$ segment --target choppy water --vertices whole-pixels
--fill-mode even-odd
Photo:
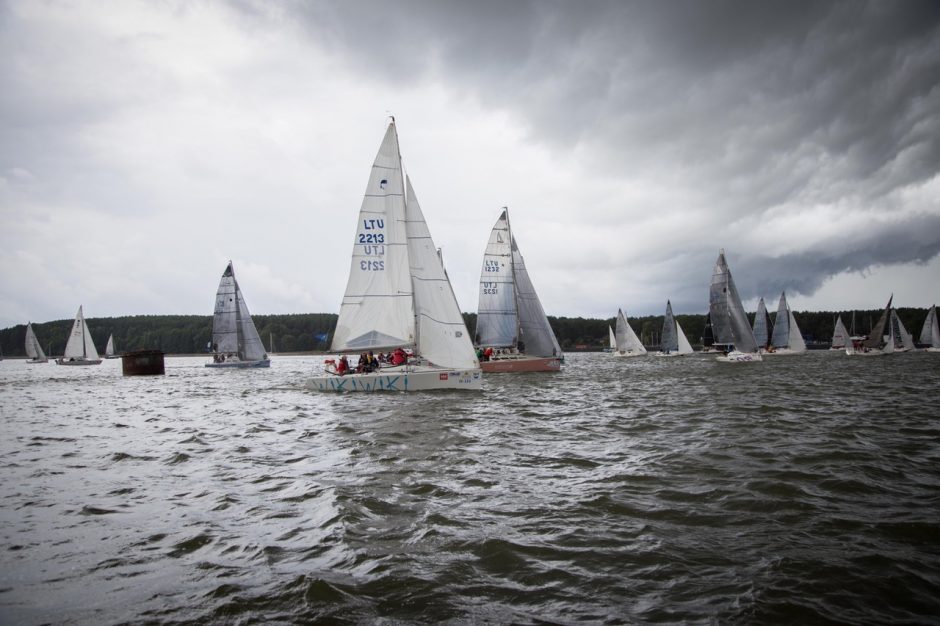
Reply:
[[[487,375],[483,394],[316,395],[299,387],[321,358],[275,357],[271,369],[245,372],[204,369],[202,358],[168,358],[166,377],[122,378],[118,360],[87,368],[0,362],[0,623],[268,623],[275,622],[498,623],[940,623],[940,355],[923,353],[852,359],[840,354],[814,353],[751,364],[718,364],[709,357],[616,360],[602,354],[571,354],[562,374]]]

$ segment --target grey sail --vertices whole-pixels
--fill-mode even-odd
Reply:
[[[25,343],[25,348],[27,355],[31,360],[39,362],[44,362],[48,360],[37,338],[31,323],[27,324]]]
[[[771,326],[768,312],[763,298],[760,298],[754,320],[753,331],[758,346],[765,348],[769,345],[770,333]]]
[[[716,262],[710,288],[709,313],[716,344],[732,345],[741,352],[757,352],[757,343],[752,330],[722,249]]]
[[[523,258],[517,247],[514,235],[511,240],[513,267],[513,271],[519,315],[519,339],[525,352],[530,355],[547,357],[561,355],[561,350],[553,331],[550,326],[537,294],[526,269]]]
[[[675,318],[671,306],[671,302],[667,300],[667,305],[664,322],[661,335],[660,348],[661,352],[677,352],[679,348],[679,344]]]
[[[868,338],[862,342],[863,347],[870,349],[880,349],[885,345],[884,336],[885,330],[889,319],[893,298],[893,294],[889,299],[888,304],[877,322],[873,328]]]
[[[785,348],[789,346],[790,331],[789,310],[785,295],[783,291],[779,300],[777,312],[774,321],[772,338],[771,343],[776,348]]]
[[[217,292],[213,321],[213,348],[215,352],[223,354],[237,354],[240,361],[258,361],[266,358],[265,350],[251,317],[243,295],[235,277],[231,261],[223,273]]]
[[[933,305],[929,310],[922,329],[919,340],[921,343],[934,348],[940,348],[940,325],[938,325],[938,320],[936,312],[936,305]]]

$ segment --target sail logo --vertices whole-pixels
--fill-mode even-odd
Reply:
[[[488,295],[497,295],[498,291],[497,282],[490,282],[483,281],[481,284],[483,290],[483,294]]]
[[[439,380],[443,381],[447,381],[449,378],[449,374],[445,372],[446,373],[443,373],[439,374]]]
[[[484,263],[484,272],[501,272],[501,265],[498,261],[486,259]]]

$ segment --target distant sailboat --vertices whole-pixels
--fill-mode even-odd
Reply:
[[[613,352],[616,348],[616,338],[615,333],[612,327],[608,325],[609,331],[609,346],[603,350],[606,352]]]
[[[929,310],[922,329],[919,340],[921,344],[927,345],[926,351],[931,352],[940,352],[940,325],[938,325],[938,319],[935,304]]]
[[[864,356],[874,356],[894,353],[894,338],[890,336],[885,337],[884,333],[886,329],[891,332],[889,321],[892,309],[893,294],[889,300],[883,312],[868,338],[862,339],[853,339],[851,343],[846,345],[846,353],[851,356],[857,355]]]
[[[710,312],[706,314],[705,323],[702,336],[700,339],[703,347],[702,352],[711,352],[714,348],[714,335]]]
[[[675,318],[671,306],[671,302],[667,300],[667,305],[662,332],[660,344],[660,350],[655,356],[680,356],[694,353],[693,350],[681,327]]]
[[[794,316],[786,300],[785,292],[782,292],[774,322],[771,347],[766,353],[781,355],[805,353],[807,349]]]
[[[41,346],[36,336],[31,323],[28,323],[26,328],[25,345],[25,350],[28,357],[27,363],[47,363],[48,359]]]
[[[217,290],[213,321],[212,341],[213,362],[204,365],[211,368],[245,368],[270,367],[270,362],[249,312],[246,302],[235,277],[231,260],[224,271]]]
[[[96,365],[102,362],[99,356],[84,318],[82,305],[80,306],[76,315],[69,338],[67,342],[63,356],[55,361],[60,365]]]
[[[646,355],[647,351],[629,324],[622,310],[618,309],[615,334],[616,342],[616,348],[612,354],[616,357],[633,357]]]
[[[762,350],[766,350],[770,346],[771,330],[772,327],[769,315],[763,298],[761,297],[759,301],[753,324],[753,331],[758,347]]]
[[[894,344],[894,352],[905,352],[915,350],[912,335],[906,330],[897,313],[896,309],[892,308],[890,319],[890,337]]]
[[[715,345],[722,347],[724,354],[717,360],[729,362],[744,362],[761,361],[757,343],[742,304],[722,249],[719,254],[713,273],[710,290],[709,314],[715,338]]]
[[[505,206],[491,232],[485,252],[481,274],[479,302],[475,342],[484,352],[484,360],[480,363],[484,372],[520,372],[559,371],[562,363],[562,351],[548,321],[510,227],[508,210]]]
[[[115,353],[113,333],[109,335],[109,337],[106,346],[104,356],[107,359],[113,359],[120,358],[120,355]]]
[[[403,172],[396,125],[392,118],[374,161],[359,213],[348,281],[332,341],[334,353],[363,353],[394,350],[397,357],[385,364],[379,363],[356,373],[343,370],[345,359],[327,361],[326,373],[308,379],[307,386],[318,391],[367,391],[482,390],[482,373],[457,302],[410,181]]]
[[[844,350],[846,346],[851,343],[851,339],[849,333],[841,319],[841,315],[837,317],[831,343],[830,350]]]

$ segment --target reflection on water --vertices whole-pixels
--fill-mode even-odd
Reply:
[[[300,621],[513,622],[928,622],[940,615],[940,443],[936,403],[940,356],[921,353],[866,359],[822,352],[749,364],[720,364],[710,357],[614,359],[604,354],[572,354],[560,374],[486,375],[484,393],[321,395],[303,390],[302,382],[322,361],[312,357],[274,357],[271,369],[242,372],[204,369],[202,358],[168,358],[166,377],[121,377],[119,360],[83,369],[6,360],[0,366],[0,503],[0,623],[45,623]]]

